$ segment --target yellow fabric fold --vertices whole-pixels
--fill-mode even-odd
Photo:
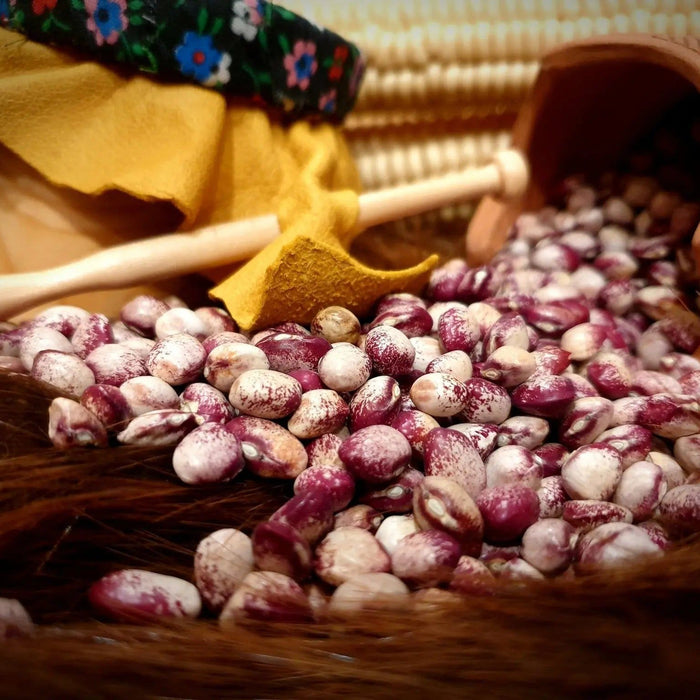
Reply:
[[[283,234],[246,264],[217,270],[218,279],[226,277],[213,291],[244,329],[253,329],[290,319],[306,323],[323,305],[342,303],[363,314],[382,293],[420,288],[435,260],[404,271],[377,271],[358,264],[344,251],[354,234],[358,211],[359,176],[339,127],[301,122],[288,127],[274,122],[264,110],[230,103],[218,93],[196,86],[163,84],[138,75],[133,76],[0,30],[0,143],[36,171],[47,183],[31,189],[33,216],[30,223],[22,203],[27,195],[27,173],[14,177],[0,166],[8,206],[0,215],[0,272],[30,271],[64,263],[112,244],[169,230],[174,217],[163,214],[164,202],[181,213],[181,230],[276,212]],[[103,293],[96,311],[115,313]],[[126,193],[132,197],[113,199],[114,192]],[[42,249],[36,255],[28,252],[35,243]],[[43,205],[48,215],[35,216]]]

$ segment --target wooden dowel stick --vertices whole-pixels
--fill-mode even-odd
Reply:
[[[0,276],[0,318],[6,318],[46,301],[78,292],[120,288],[191,273],[251,258],[280,234],[279,224],[275,214],[265,216],[202,228],[192,232],[166,234],[107,249],[68,264],[40,271]],[[528,170],[524,157],[515,151],[503,151],[495,156],[493,162],[486,166],[360,196],[357,230],[428,211],[450,204],[480,197],[487,194],[509,196],[520,194],[527,184]]]

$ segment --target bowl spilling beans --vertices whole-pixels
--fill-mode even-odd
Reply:
[[[700,529],[700,359],[695,356],[700,340],[688,244],[700,217],[700,206],[665,186],[662,180],[645,173],[607,176],[594,187],[578,176],[563,181],[558,205],[520,215],[506,245],[488,265],[474,268],[455,258],[434,271],[423,298],[399,292],[380,299],[374,317],[362,323],[347,308],[321,309],[308,328],[291,321],[250,335],[241,333],[227,313],[215,307],[188,309],[179,301],[140,296],[127,303],[117,321],[70,306],[57,306],[0,335],[0,367],[50,383],[64,394],[50,405],[48,430],[55,447],[171,446],[173,472],[186,484],[227,483],[243,472],[290,482],[290,500],[250,532],[220,529],[199,542],[194,560],[194,583],[144,570],[117,570],[92,585],[88,594],[95,609],[115,620],[160,616],[198,616],[203,606],[226,624],[250,620],[309,621],[361,609],[405,606],[422,589],[442,589],[448,595],[484,595],[505,582],[579,576],[657,556]]]

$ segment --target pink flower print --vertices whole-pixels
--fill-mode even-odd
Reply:
[[[337,89],[332,89],[321,96],[319,101],[318,106],[321,111],[325,113],[331,113],[335,112],[336,107]]]
[[[284,66],[288,73],[287,78],[287,87],[291,87],[298,86],[300,90],[306,90],[310,83],[311,77],[315,74],[317,67],[317,62],[315,57],[316,51],[316,47],[315,43],[298,40],[294,46],[293,52],[285,56],[284,61]]]
[[[122,32],[128,25],[128,20],[125,13],[127,8],[126,0],[85,0],[85,7],[88,14],[87,29],[94,34],[96,44],[100,46],[104,43],[115,44]]]

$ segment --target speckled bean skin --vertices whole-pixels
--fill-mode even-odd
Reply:
[[[343,467],[343,463],[338,454],[338,450],[344,438],[337,434],[333,433],[327,433],[313,440],[306,445],[306,450],[308,457],[308,466],[336,466]]]
[[[355,391],[369,379],[372,368],[372,362],[367,354],[351,343],[337,343],[319,360],[317,370],[320,378],[327,387],[339,392]]]
[[[358,504],[335,514],[333,526],[333,529],[340,527],[359,527],[367,530],[371,532],[376,532],[383,519],[382,514],[370,506],[365,504]]]
[[[270,516],[270,522],[281,521],[293,527],[313,546],[334,526],[334,502],[332,497],[327,493],[315,491],[294,496]]]
[[[415,458],[423,458],[425,450],[425,441],[431,431],[440,426],[435,418],[421,411],[415,410],[406,410],[398,412],[390,423],[391,427],[395,428],[405,436],[410,444]]]
[[[414,489],[424,478],[423,473],[409,466],[404,469],[397,477],[388,482],[373,486],[367,485],[362,489],[358,499],[363,504],[369,505],[381,513],[409,513],[412,507]]]
[[[226,396],[216,388],[206,383],[196,382],[187,386],[179,396],[179,409],[194,413],[203,418],[205,422],[210,422],[223,424],[234,418],[234,410]]]
[[[195,314],[203,323],[206,327],[208,336],[218,333],[225,332],[237,332],[238,328],[237,324],[231,317],[226,310],[212,306],[204,306],[195,309]]]
[[[228,422],[225,427],[240,440],[247,468],[255,474],[265,477],[288,479],[294,479],[306,468],[308,460],[303,444],[285,428],[269,420],[246,416],[240,416]]]
[[[388,573],[391,569],[391,559],[381,545],[371,533],[361,528],[341,527],[329,532],[316,548],[314,553],[315,557],[314,568],[318,576],[327,583],[337,586],[355,576],[368,573]]]
[[[295,335],[288,333],[273,333],[257,343],[257,347],[264,352],[269,362],[270,368],[285,373],[297,369],[304,369],[317,370],[319,361],[331,348],[331,344],[322,337],[307,335]]]
[[[349,407],[336,391],[329,389],[320,389],[306,392],[302,394],[297,408],[289,418],[287,428],[292,434],[301,439],[307,439],[316,438],[326,433],[331,433],[337,431],[345,424],[349,411]]]
[[[700,483],[688,483],[669,490],[663,498],[659,507],[659,519],[669,530],[672,534],[681,536],[700,532]]]
[[[447,533],[436,530],[427,530],[408,535],[399,542],[391,557],[392,572],[411,587],[430,587],[449,582],[460,558],[460,547],[458,542]]]
[[[563,505],[561,513],[562,519],[571,524],[579,532],[586,532],[600,525],[611,522],[624,522],[631,523],[633,519],[633,514],[628,508],[611,502],[589,499],[567,500]]]
[[[367,333],[365,340],[364,350],[371,359],[376,373],[394,377],[402,375],[410,370],[415,357],[415,350],[409,339],[400,331],[390,326],[378,326]]]
[[[201,609],[201,599],[196,587],[183,579],[142,570],[131,569],[118,571],[104,577],[90,587],[88,594],[91,605],[101,614],[113,620],[121,622],[145,622],[161,617],[184,617],[197,618]]]
[[[54,350],[66,353],[73,353],[73,347],[69,339],[58,331],[50,327],[32,326],[27,329],[21,337],[18,352],[20,359],[26,370],[31,371],[35,356],[43,350]]]
[[[622,462],[619,452],[611,446],[600,443],[596,443],[592,445],[586,445],[572,452],[563,465],[561,474],[564,480],[564,486],[571,499],[581,499],[607,500],[612,497],[622,475]]]
[[[449,374],[437,372],[420,376],[412,385],[410,391],[410,398],[418,409],[434,417],[449,417],[457,414],[464,409],[468,397],[465,384],[457,380]]]
[[[49,409],[48,435],[54,446],[63,449],[86,446],[92,446],[103,447],[107,445],[107,436],[106,429],[96,416],[78,402],[68,398],[58,397],[51,402]]]
[[[341,615],[374,610],[402,610],[409,606],[410,596],[409,590],[399,578],[388,573],[381,572],[377,573],[369,573],[356,576],[340,584],[334,592],[328,606],[329,614],[334,615]]]
[[[577,573],[608,569],[620,566],[629,565],[648,557],[659,556],[662,552],[661,548],[652,541],[645,531],[632,524],[621,522],[612,522],[601,525],[582,535],[577,539],[575,554],[575,566]]]
[[[204,365],[203,373],[206,380],[216,388],[223,392],[228,393],[236,378],[246,371],[257,369],[269,369],[270,365],[266,355],[262,350],[249,343],[232,342],[216,346],[209,352]]]
[[[171,385],[182,385],[196,380],[200,375],[203,369],[207,355],[200,341],[191,335],[184,333],[170,334],[157,342],[149,354],[146,362],[146,366],[150,374],[159,378]]]
[[[146,446],[168,446],[177,444],[181,439],[200,424],[200,419],[194,414],[173,409],[161,409],[148,412],[135,417],[117,437],[118,441],[123,444]]]
[[[148,374],[145,361],[136,352],[118,344],[106,344],[96,348],[85,358],[85,362],[94,373],[96,383],[109,384],[115,386],[119,386],[129,379]]]
[[[176,307],[168,310],[157,318],[154,327],[156,338],[161,340],[169,336],[183,334],[190,335],[202,341],[209,333],[208,325],[198,317],[196,313],[188,308]]]
[[[355,344],[359,337],[361,328],[360,323],[356,316],[350,310],[337,306],[329,306],[319,311],[312,320],[310,325],[310,329],[313,334],[325,338],[329,343],[346,342]]]
[[[227,343],[237,343],[250,344],[249,338],[240,332],[230,331],[222,331],[211,334],[201,341],[208,355],[214,348]]]
[[[306,469],[294,480],[294,493],[298,495],[306,493],[323,492],[332,497],[334,513],[348,506],[352,499],[355,491],[355,481],[350,472],[342,466],[320,464],[315,466],[311,466]]]
[[[399,384],[394,378],[387,376],[372,377],[356,391],[349,403],[349,426],[351,431],[355,432],[370,425],[389,424],[398,412],[401,395],[401,390]]]
[[[173,452],[172,463],[175,473],[184,483],[193,484],[219,483],[229,481],[237,476],[245,466],[240,442],[236,436],[221,425],[213,423],[205,423],[188,434],[180,441]]]
[[[177,393],[172,386],[160,378],[153,376],[143,376],[129,379],[120,386],[119,390],[126,400],[132,415],[135,416],[153,410],[179,408],[180,401]]]
[[[228,528],[215,531],[200,541],[197,547],[194,560],[194,580],[202,598],[209,609],[215,612],[219,612],[241,582],[253,570],[254,564],[251,538],[237,529]]]
[[[494,543],[509,543],[520,537],[525,530],[539,518],[540,503],[537,494],[533,489],[519,484],[510,484],[483,489],[476,500],[484,521],[484,537],[487,542]]]
[[[80,403],[89,411],[96,416],[101,423],[109,430],[121,430],[133,415],[125,398],[119,388],[105,384],[93,384],[85,389],[80,399]]]
[[[287,523],[279,521],[259,523],[254,530],[252,536],[252,542],[254,561],[257,568],[264,571],[271,571],[283,574],[297,581],[304,581],[311,574],[313,555],[309,544],[296,529]]]
[[[131,300],[122,307],[120,314],[121,321],[129,328],[147,337],[155,337],[155,324],[159,317],[169,310],[169,305],[163,301],[149,295],[139,295]]]
[[[115,342],[113,332],[108,318],[102,314],[91,314],[79,323],[75,331],[71,337],[71,342],[75,352],[81,359],[85,359],[96,347],[106,344]]]
[[[302,395],[301,386],[297,380],[283,373],[272,370],[260,369],[245,372],[238,376],[232,385],[229,394],[229,399],[233,407],[243,414],[268,419],[278,419],[289,415],[297,409],[301,401]]]
[[[279,622],[304,623],[313,621],[311,605],[301,586],[288,576],[275,572],[253,571],[242,581],[224,607],[218,620],[222,627],[250,622]]]
[[[350,472],[358,478],[371,483],[384,483],[399,475],[402,470],[408,465],[412,453],[410,443],[400,432],[388,426],[379,425],[365,427],[354,433],[343,442],[338,451],[341,459]]]
[[[74,397],[80,397],[87,388],[95,383],[95,377],[91,369],[78,356],[53,350],[42,350],[35,356],[30,373],[33,378],[47,383],[64,393]]]
[[[473,423],[492,423],[498,425],[509,417],[511,408],[511,398],[505,389],[484,379],[473,378],[463,383],[467,392],[466,404],[457,416],[461,421]]]
[[[474,498],[486,487],[486,469],[483,461],[466,436],[455,430],[437,427],[429,433],[424,443],[424,468],[426,476],[437,476],[451,479],[464,488],[469,495]]]

